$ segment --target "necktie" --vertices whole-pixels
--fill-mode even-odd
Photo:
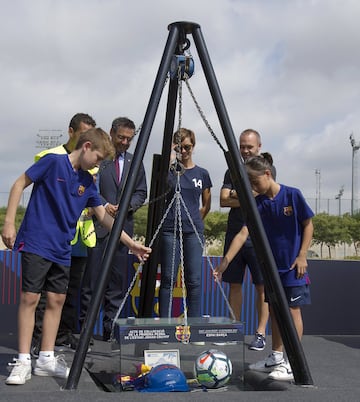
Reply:
[[[120,165],[119,158],[120,156],[118,155],[115,160],[115,165],[117,181],[119,184],[121,176],[120,173]]]

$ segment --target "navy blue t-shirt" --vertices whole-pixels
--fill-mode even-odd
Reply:
[[[200,200],[203,190],[213,187],[209,174],[207,170],[198,166],[194,166],[193,168],[185,169],[183,174],[180,177],[180,192],[190,216],[194,224],[196,229],[199,233],[203,233],[204,225],[200,213]],[[168,176],[168,184],[171,188],[166,200],[166,209],[174,197],[177,180],[177,173],[170,169]],[[163,227],[163,231],[171,231],[174,229],[175,217],[175,211],[176,203],[174,202],[164,222]],[[184,233],[189,233],[194,232],[191,222],[181,202],[181,217],[182,229]]]
[[[14,250],[33,253],[41,256],[51,261],[70,266],[71,256],[71,241],[74,237],[77,222],[83,209],[87,207],[95,207],[102,204],[91,174],[82,170],[74,171],[67,154],[65,155],[48,154],[42,158],[28,169],[25,173],[34,183],[33,188],[27,209],[16,239]]]
[[[282,282],[284,286],[300,286],[309,283],[308,273],[301,279],[296,278],[296,269],[290,269],[299,253],[302,241],[303,231],[302,223],[307,220],[313,217],[314,213],[306,202],[300,190],[289,186],[281,185],[279,192],[272,200],[265,195],[258,195],[255,198],[260,215],[279,273]]]

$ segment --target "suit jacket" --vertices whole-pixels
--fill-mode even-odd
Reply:
[[[120,183],[118,183],[116,175],[116,170],[114,161],[104,160],[99,167],[99,172],[97,178],[97,182],[101,198],[104,206],[106,203],[117,204],[125,179],[129,172],[130,166],[133,156],[131,153],[125,152],[123,170]],[[129,211],[125,220],[123,229],[131,236],[133,235],[133,212],[143,205],[147,197],[147,185],[145,171],[143,164],[142,163],[139,172],[138,172],[136,185],[130,201]],[[109,232],[95,219],[95,227],[97,238],[104,238]]]

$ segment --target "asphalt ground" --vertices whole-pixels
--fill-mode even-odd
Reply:
[[[16,338],[14,334],[1,334],[0,339],[0,400],[33,402],[38,401],[106,401],[110,400],[139,401],[181,401],[185,399],[191,401],[217,401],[223,397],[228,401],[290,401],[360,401],[360,336],[324,335],[305,335],[302,342],[304,351],[314,385],[310,386],[303,386],[285,382],[269,381],[264,374],[255,373],[247,370],[248,365],[267,356],[271,349],[269,341],[264,351],[251,351],[246,347],[251,337],[245,337],[245,345],[215,346],[230,357],[234,364],[234,373],[228,386],[217,390],[204,391],[200,388],[192,387],[192,392],[160,393],[143,393],[136,391],[119,391],[114,380],[118,374],[134,373],[136,364],[143,362],[142,345],[127,345],[122,347],[121,352],[115,350],[118,345],[96,340],[91,350],[87,355],[80,379],[75,390],[64,390],[65,380],[49,377],[41,377],[33,376],[25,385],[11,386],[5,384],[5,380],[8,375],[7,364],[17,355]],[[175,345],[180,350],[181,366],[187,378],[191,377],[192,365],[195,358],[202,350],[216,347],[210,344],[205,346],[185,345]],[[164,345],[150,345],[150,349],[172,349],[174,344]],[[74,352],[65,351],[65,358],[70,366]]]

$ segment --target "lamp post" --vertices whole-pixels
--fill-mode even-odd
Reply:
[[[339,200],[339,211],[338,213],[340,217],[341,215],[341,197],[343,196],[344,190],[344,186],[342,186],[339,191],[339,192],[335,197],[335,199]]]
[[[351,133],[349,138],[352,148],[352,174],[351,193],[351,215],[355,214],[354,213],[354,194],[355,176],[355,170],[354,166],[355,158],[355,154],[360,148],[360,144],[356,142],[354,138],[353,133]]]

